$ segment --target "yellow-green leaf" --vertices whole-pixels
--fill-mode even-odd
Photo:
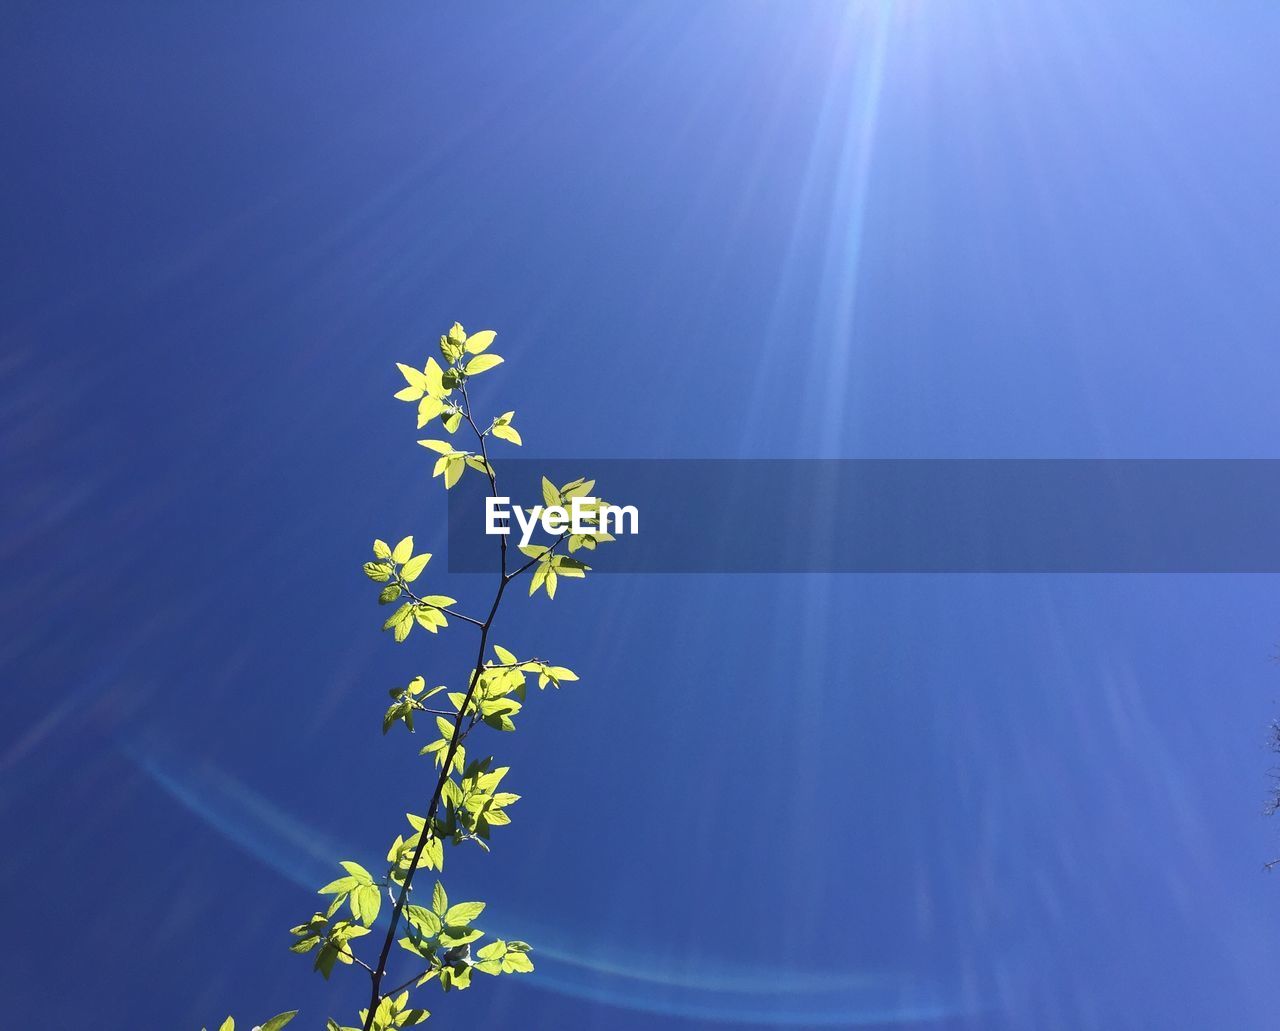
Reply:
[[[522,439],[518,431],[509,423],[514,412],[501,416],[493,425],[492,432],[495,437],[508,441],[516,445],[522,445]]]
[[[391,577],[391,568],[389,564],[385,562],[376,562],[372,561],[363,564],[363,571],[368,578],[376,582],[387,582]]]
[[[431,558],[431,553],[424,553],[413,557],[406,562],[401,572],[401,578],[407,582],[413,582],[419,577]]]
[[[470,902],[458,903],[450,907],[444,915],[444,923],[448,926],[468,926],[481,915],[485,908],[485,903],[476,901]]]
[[[451,392],[451,388],[445,388],[443,382],[443,371],[438,362],[432,357],[427,360],[423,374],[424,386],[427,393],[434,397],[440,398],[447,397]]]
[[[450,488],[456,484],[460,478],[465,468],[465,461],[460,457],[455,458],[448,458],[444,476],[446,489]]]
[[[422,397],[419,405],[417,426],[419,429],[425,426],[444,411],[446,406],[443,401],[438,398],[428,395]]]
[[[494,354],[482,354],[470,359],[464,367],[464,372],[469,376],[475,375],[495,367],[503,362],[502,356]]]
[[[417,391],[414,397],[400,397],[406,391],[397,392],[397,397],[406,400],[412,400],[422,396],[427,388],[427,381],[423,373],[403,363],[396,364],[408,384],[407,390]]]

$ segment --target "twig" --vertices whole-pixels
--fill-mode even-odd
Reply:
[[[423,830],[395,902],[376,968],[372,972],[371,996],[362,1031],[370,1031],[376,1008],[385,996],[380,990],[400,919],[411,889],[413,878],[428,840],[433,836],[433,824],[438,811],[444,787],[450,778],[454,756],[465,733],[464,724],[467,711],[479,685],[484,668],[484,657],[489,634],[507,585],[514,576],[508,576],[506,535],[500,535],[500,577],[492,604],[485,620],[479,623],[480,637],[476,659],[466,694],[454,720],[454,728],[426,814]],[[477,436],[492,496],[497,496],[496,476],[488,459],[484,434],[478,429],[471,414],[465,383],[461,387],[464,417]]]

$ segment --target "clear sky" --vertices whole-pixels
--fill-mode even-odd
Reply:
[[[568,2],[487,4],[7,4],[0,21],[0,110],[4,133],[0,299],[0,548],[0,881],[7,943],[0,981],[5,1026],[91,1026],[100,1031],[184,1029],[301,1006],[305,1028],[358,1007],[360,977],[324,982],[285,946],[339,857],[374,863],[430,776],[409,741],[379,735],[384,692],[416,673],[456,679],[470,638],[393,647],[358,569],[373,536],[443,545],[445,506],[397,390],[396,361],[420,362],[449,322],[496,329],[506,360],[478,400],[517,413],[529,456],[591,457],[1276,457],[1279,11],[1261,1]],[[633,576],[573,583],[550,605],[515,604],[498,639],[577,668],[583,682],[534,704],[520,734],[495,740],[524,798],[493,852],[452,862],[450,891],[489,900],[488,929],[534,942],[539,971],[435,1002],[437,1027],[687,1031],[697,1027],[1274,1028],[1280,947],[1279,825],[1266,821],[1268,723],[1280,710],[1280,585],[1274,576]],[[459,576],[439,588],[477,598],[488,582]]]

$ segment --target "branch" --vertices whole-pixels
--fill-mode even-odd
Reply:
[[[448,615],[481,628],[484,625],[482,621],[449,608],[443,608],[440,610]]]
[[[388,990],[385,994],[387,996],[394,996],[404,990],[424,976],[432,971],[435,967],[429,967],[420,974],[416,974],[407,980],[393,988]]]
[[[570,532],[566,530],[547,548],[546,552],[532,558],[515,571],[509,574],[505,574],[505,579],[509,581],[517,578],[529,569],[539,561],[546,555],[554,553]]]
[[[369,973],[371,977],[375,975],[374,969],[368,964],[359,958],[351,949],[349,945],[345,944],[338,950],[339,954],[345,955]]]
[[[371,996],[362,1031],[370,1031],[375,1011],[385,995],[380,989],[403,910],[411,890],[412,882],[427,842],[434,834],[434,823],[439,807],[445,783],[449,780],[454,757],[465,733],[464,726],[468,708],[479,686],[484,668],[484,657],[490,629],[494,621],[507,585],[513,577],[508,577],[506,535],[500,535],[500,578],[488,616],[480,624],[480,637],[476,659],[466,694],[455,718],[449,746],[443,758],[441,770],[426,813],[423,830],[395,902],[376,968],[372,972]],[[469,401],[464,382],[462,389],[465,418],[477,436],[493,496],[497,496],[496,476],[488,459],[484,437],[472,418]]]
[[[440,606],[440,611],[478,627],[483,626],[483,622],[453,609]],[[399,573],[397,573],[395,582],[412,601],[418,604],[425,604],[422,598],[416,595]]]
[[[449,710],[437,709],[429,707],[410,697],[408,701],[411,705],[419,711],[434,715],[451,718],[456,716],[456,712]]]
[[[467,422],[475,434],[479,445],[487,476],[489,480],[491,496],[498,497],[496,475],[488,458],[485,432],[480,431],[473,418],[467,392],[465,379],[460,387],[464,402],[464,415]],[[500,562],[501,574],[505,580],[507,573],[507,534],[499,534],[500,550]]]

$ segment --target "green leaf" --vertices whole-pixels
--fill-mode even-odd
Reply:
[[[425,907],[410,905],[405,908],[406,915],[412,925],[422,934],[427,937],[436,937],[444,927],[438,915]]]
[[[496,354],[489,353],[476,356],[468,361],[464,367],[464,372],[469,376],[473,376],[493,368],[502,363],[504,359]]]
[[[353,861],[343,861],[339,863],[345,870],[361,884],[369,884],[373,883],[373,877],[364,867]]]
[[[563,486],[561,490],[564,498],[585,497],[589,496],[595,485],[596,480],[591,480],[579,479]]]
[[[396,364],[408,384],[394,395],[397,399],[405,401],[413,401],[421,398],[427,389],[427,382],[423,373],[402,363]]]
[[[381,893],[376,885],[368,884],[360,887],[352,896],[353,900],[359,898],[359,911],[358,918],[368,926],[372,926],[376,919],[380,909],[381,899]]]
[[[380,539],[376,539],[373,543],[373,552],[376,558],[381,559],[391,559],[392,550],[388,544]]]
[[[484,330],[471,335],[465,339],[465,352],[473,354],[478,354],[486,350],[493,342],[496,337],[496,332],[491,330]]]
[[[448,899],[447,894],[441,882],[436,881],[433,891],[432,908],[438,916],[443,917],[448,909]]]
[[[464,459],[458,458],[450,458],[446,467],[444,476],[446,489],[452,488],[459,480],[465,467]]]
[[[425,427],[431,420],[443,414],[446,409],[445,403],[439,398],[428,395],[423,397],[419,403],[417,425],[418,430]]]
[[[366,576],[375,582],[385,582],[391,579],[392,569],[388,563],[379,561],[371,561],[363,564],[363,570]]]
[[[494,436],[517,445],[522,445],[522,439],[519,433],[511,424],[515,411],[505,412],[495,420],[492,428],[492,432]]]
[[[478,929],[446,926],[438,937],[442,944],[452,948],[471,943],[481,938],[484,932]]]
[[[414,609],[414,617],[419,625],[433,633],[438,632],[438,628],[447,626],[448,622],[444,615],[436,608],[429,605],[416,605]]]
[[[426,392],[434,397],[441,398],[447,397],[453,388],[444,386],[443,377],[443,371],[434,358],[428,358],[423,373]]]
[[[469,988],[472,968],[465,965],[455,967],[447,967],[441,971],[440,975],[442,987],[447,991],[453,988],[461,990]]]
[[[419,864],[424,866],[428,869],[441,870],[443,866],[443,842],[437,837],[432,836],[425,844]]]
[[[281,1013],[271,1018],[262,1025],[260,1031],[278,1031],[286,1025],[297,1015],[298,1011],[294,1010]]]
[[[465,902],[450,906],[444,916],[444,923],[451,927],[459,927],[468,926],[481,915],[485,908],[485,902]]]
[[[218,1031],[234,1031],[235,1023],[233,1018],[229,1016],[223,1023]]]
[[[405,602],[384,622],[383,630],[393,629],[397,630],[402,626],[408,627],[412,625],[413,603]]]
[[[419,577],[432,557],[430,553],[423,553],[411,558],[405,563],[401,572],[402,579],[406,582],[413,582]]]
[[[455,449],[452,444],[445,441],[430,439],[416,441],[419,445],[445,456],[455,453]]]
[[[448,334],[442,335],[440,339],[440,348],[441,354],[446,363],[452,364],[462,355],[465,338],[465,333],[460,325],[455,323]]]
[[[395,547],[392,552],[392,560],[398,564],[402,564],[408,561],[412,555],[413,551],[413,536],[407,536],[400,541]]]

